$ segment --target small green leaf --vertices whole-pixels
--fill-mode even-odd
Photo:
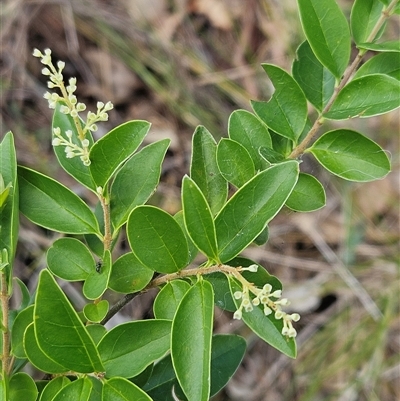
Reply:
[[[193,242],[190,237],[187,231],[184,220],[183,212],[184,211],[180,210],[173,216],[176,221],[177,221],[183,232],[187,241],[189,254],[188,264],[189,264],[194,260],[197,255],[199,251],[197,247]]]
[[[100,302],[96,303],[89,303],[85,305],[83,311],[85,318],[89,321],[94,323],[98,323],[101,322],[106,315],[109,309],[109,304],[107,300],[101,300]]]
[[[363,76],[375,74],[385,74],[390,76],[400,81],[400,53],[394,52],[390,52],[388,53],[382,53],[378,54],[371,58],[364,64],[359,68],[353,78],[354,80]]]
[[[167,283],[161,290],[158,294],[154,302],[153,307],[154,314],[157,319],[167,319],[172,320],[179,305],[183,297],[189,289],[190,285],[186,281],[180,280],[174,280]]]
[[[213,320],[213,290],[211,284],[204,280],[200,280],[185,294],[177,310],[173,321],[171,343],[171,354],[175,372],[182,389],[189,401],[208,401],[210,394],[210,379],[211,347]]]
[[[112,261],[111,258],[111,254],[109,250],[106,250],[104,254],[102,262],[99,266],[92,270],[85,280],[83,287],[83,293],[87,299],[94,300],[102,296],[107,289],[111,272]]]
[[[228,138],[223,138],[219,143],[217,149],[217,160],[218,166],[224,178],[238,188],[242,186],[255,175],[255,169],[253,161],[248,151],[240,143]]]
[[[25,330],[33,321],[33,311],[34,307],[32,305],[27,308],[21,311],[17,316],[12,327],[11,335],[12,353],[18,358],[26,358],[26,356],[23,344]]]
[[[292,68],[293,76],[299,84],[308,100],[320,111],[324,108],[333,94],[335,83],[335,77],[327,68],[322,65],[313,52],[310,45],[306,40],[298,48],[296,53],[297,57],[293,64]]]
[[[286,161],[285,157],[280,154],[273,149],[264,147],[260,147],[259,152],[260,155],[269,165],[281,163]]]
[[[7,401],[34,401],[37,399],[38,391],[34,381],[26,372],[20,372],[13,375],[10,380],[9,385],[9,397]]]
[[[196,182],[211,208],[212,214],[215,215],[223,206],[227,198],[228,192],[228,188],[226,180],[222,176],[218,167],[216,157],[217,145],[214,139],[208,130],[202,126],[198,126],[195,131],[192,140],[192,154],[190,170],[190,177]]]
[[[267,225],[262,232],[254,239],[254,243],[259,246],[266,244],[269,238],[269,228]]]
[[[84,281],[95,269],[95,262],[93,256],[84,244],[80,241],[74,238],[65,237],[67,238],[61,238],[55,241],[47,252],[47,262],[49,270],[55,275],[67,281]]]
[[[152,399],[141,389],[131,382],[123,378],[119,377],[116,377],[111,379],[104,382],[102,397],[102,401],[152,401]]]
[[[63,376],[60,376],[53,379],[47,384],[42,392],[41,392],[39,401],[52,401],[57,394],[60,390],[71,382],[67,377]]]
[[[21,303],[18,309],[20,311],[21,311],[26,308],[33,303],[33,298],[29,292],[28,288],[27,287],[24,282],[19,279],[18,277],[14,277],[15,282],[17,283],[21,294]]]
[[[108,287],[117,292],[126,294],[140,291],[149,283],[153,276],[154,271],[143,265],[132,252],[120,256],[112,265],[112,270]]]
[[[34,313],[35,317],[34,329],[37,342],[43,353],[52,358],[58,364],[68,369],[81,373],[103,372],[104,370],[95,346],[77,314],[51,275],[47,270],[43,270],[40,275],[36,298]],[[25,343],[25,351],[28,350]],[[72,348],[75,352],[70,352]]]
[[[98,350],[101,356],[102,361],[105,367],[106,377],[110,377],[119,376],[127,378],[133,377],[139,374],[149,365],[166,354],[170,347],[171,324],[171,320],[160,320],[147,320],[130,322],[119,325],[107,332],[98,345]]]
[[[318,139],[309,150],[327,170],[336,175],[347,180],[363,182],[376,180],[385,177],[390,171],[390,163],[386,154],[382,148],[370,139],[354,131],[343,129],[328,132]]]
[[[217,247],[214,221],[208,204],[204,196],[194,181],[187,176],[184,176],[182,184],[182,202],[185,225],[188,233],[191,239],[201,252],[202,252],[211,260],[217,260]]]
[[[400,107],[400,83],[396,78],[381,74],[374,74],[361,77],[352,81],[341,90],[329,111],[323,115],[325,118],[337,120],[347,119],[358,116],[361,117],[368,117],[386,113]]]
[[[81,378],[69,383],[60,390],[53,399],[52,401],[63,401],[67,400],[82,401],[88,401],[90,396],[91,392],[93,386],[89,378],[85,377],[86,378]]]
[[[366,42],[370,34],[374,28],[377,22],[381,15],[383,8],[383,4],[376,0],[355,0],[352,9],[350,19],[352,34],[354,40],[356,44]],[[376,38],[370,38],[371,42]]]
[[[400,41],[398,40],[390,40],[385,42],[377,43],[360,43],[358,46],[359,48],[369,50],[380,52],[400,52]]]
[[[127,225],[127,233],[129,242],[132,250],[141,263],[153,270],[163,273],[172,273],[178,271],[187,265],[188,257],[188,247],[186,239],[179,225],[170,214],[160,209],[152,206],[139,206],[132,211],[129,217]]]
[[[43,227],[56,231],[72,234],[99,233],[98,223],[93,213],[90,209],[80,198],[67,188],[53,179],[35,171],[24,167],[18,166],[18,175],[20,190],[20,210],[31,221]]]
[[[161,171],[161,165],[170,142],[168,138],[146,146],[137,153],[118,171],[112,184],[110,193],[111,215],[111,219],[115,229],[117,229],[125,223],[130,213],[134,207],[144,204],[154,192],[159,182]]]
[[[91,174],[96,185],[104,188],[105,185],[125,160],[132,156],[143,140],[147,133],[150,127],[150,123],[139,120],[137,121],[130,121],[120,125],[109,132],[95,143],[90,150],[90,159],[91,163],[89,167]]]
[[[268,102],[251,101],[252,108],[260,119],[267,124],[267,126],[277,133],[296,142],[303,130],[307,117],[307,102],[303,92],[298,84],[292,77],[292,76],[282,69],[272,64],[262,64],[262,66],[269,77],[276,90]]]
[[[300,212],[309,212],[317,210],[325,206],[326,200],[325,190],[320,182],[316,178],[311,175],[303,173],[300,173],[299,178],[291,194],[286,202],[286,206],[293,210]]]
[[[256,171],[264,170],[267,167],[258,154],[258,150],[261,146],[268,147],[272,147],[271,137],[265,124],[260,121],[255,115],[245,110],[236,110],[230,115],[228,123],[228,131],[230,139],[231,139],[243,145],[250,155],[254,164]]]
[[[262,232],[266,225],[278,212],[286,201],[297,181],[298,175],[298,163],[295,161],[287,161],[287,162],[276,165],[258,174],[250,181],[238,190],[228,202],[217,216],[215,222],[220,261],[224,263],[237,255],[246,247]]]
[[[208,274],[204,276],[204,279],[210,282],[213,288],[214,294],[214,299],[215,305],[221,309],[233,312],[236,310],[236,306],[233,301],[232,297],[230,293],[230,289],[228,279],[224,273],[220,272],[216,272],[214,273]]]
[[[319,60],[336,78],[340,79],[348,64],[350,57],[351,38],[348,23],[339,6],[335,0],[298,0],[301,21],[304,32],[309,43],[314,53]]]

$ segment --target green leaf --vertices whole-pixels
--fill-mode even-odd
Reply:
[[[127,294],[137,292],[141,290],[149,283],[153,276],[154,271],[143,265],[132,252],[120,256],[113,264],[112,270],[108,286],[110,288],[114,291]]]
[[[25,309],[20,312],[15,319],[14,323],[12,327],[11,335],[12,353],[18,358],[26,358],[26,356],[23,344],[25,330],[33,321],[33,312],[34,306],[32,305]]]
[[[106,300],[101,300],[100,302],[96,303],[89,303],[85,305],[83,311],[85,318],[89,321],[94,323],[98,323],[101,322],[106,315],[109,309],[109,302]]]
[[[356,44],[366,42],[370,34],[374,28],[377,22],[381,15],[383,8],[383,4],[376,0],[355,0],[351,11],[350,22],[352,34],[354,40]],[[370,41],[372,41],[376,38],[370,38]]]
[[[211,353],[211,346],[213,319],[213,290],[211,284],[204,280],[200,280],[185,294],[177,310],[172,324],[171,353],[175,372],[182,389],[189,401],[208,401],[210,393],[210,375]]]
[[[255,169],[253,161],[249,153],[243,145],[231,139],[223,138],[219,143],[217,149],[217,160],[218,166],[224,178],[235,186],[237,187],[241,187],[255,175]]]
[[[92,338],[96,345],[98,344],[103,337],[107,332],[107,329],[101,324],[90,324],[86,326],[86,330],[87,330],[89,334]]]
[[[93,213],[85,203],[76,195],[66,187],[49,177],[30,169],[18,166],[18,175],[20,190],[20,210],[31,221],[41,226],[52,230],[70,234],[99,233],[98,223]]]
[[[96,191],[96,186],[90,173],[89,167],[84,165],[80,157],[66,158],[65,147],[63,146],[52,146],[59,163],[65,171],[83,185],[94,192]],[[62,136],[66,139],[66,131],[72,131],[72,135],[71,139],[74,144],[81,146],[76,127],[72,117],[69,115],[64,114],[60,112],[60,107],[64,104],[58,101],[53,115],[52,128],[52,132],[56,127],[60,128]],[[89,141],[89,148],[93,145],[94,141],[91,132],[87,131],[85,138]],[[82,128],[85,124],[80,120]]]
[[[60,376],[53,379],[46,385],[44,389],[41,393],[39,401],[52,401],[56,395],[60,390],[71,382],[67,377],[63,376]]]
[[[298,163],[295,161],[289,161],[274,166],[260,173],[245,185],[239,189],[227,203],[215,219],[219,257],[223,263],[231,259],[238,254],[245,248],[262,232],[266,225],[278,212],[286,201],[297,181],[298,175]]]
[[[363,76],[375,74],[385,74],[390,76],[400,81],[400,53],[394,52],[390,52],[388,53],[381,53],[371,58],[364,64],[359,68],[353,78],[354,80]]]
[[[179,305],[183,297],[189,289],[190,285],[186,281],[180,280],[174,280],[167,283],[161,290],[158,294],[154,302],[153,307],[154,314],[157,319],[167,319],[172,320]]]
[[[95,269],[95,262],[93,256],[85,245],[80,241],[74,238],[67,237],[65,238],[60,238],[54,242],[47,252],[47,264],[50,271],[56,276],[68,281],[84,281]]]
[[[18,277],[14,277],[15,282],[17,283],[21,294],[20,296],[21,298],[21,302],[19,307],[18,310],[21,311],[28,307],[29,305],[33,303],[33,299],[30,294],[28,289],[24,282],[19,279]],[[14,288],[15,290],[15,285]]]
[[[147,133],[151,124],[145,121],[138,120],[136,121],[130,121],[120,125],[112,130],[96,142],[92,147],[89,155],[91,163],[89,167],[91,174],[96,185],[104,188],[106,184],[112,176],[122,164],[125,161],[132,156],[143,140]]]
[[[369,50],[380,52],[400,52],[400,41],[398,40],[390,40],[385,42],[377,43],[362,43],[358,45],[359,48]]]
[[[339,129],[326,133],[317,140],[309,150],[316,158],[322,166],[332,173],[346,180],[364,182],[371,181],[385,177],[390,171],[390,163],[386,154],[382,148],[373,141],[357,132],[351,130]]]
[[[93,386],[89,378],[85,377],[86,378],[81,378],[74,381],[68,384],[61,389],[53,399],[52,401],[63,401],[67,400],[82,401],[88,401],[90,396],[91,391]]]
[[[182,202],[185,225],[188,233],[191,239],[201,252],[202,252],[211,260],[218,260],[217,253],[217,247],[215,229],[213,218],[208,204],[204,196],[199,188],[193,180],[187,176],[184,176],[182,184]]]
[[[350,58],[350,48],[351,42],[350,33],[347,21],[340,8],[335,0],[298,0],[301,22],[306,37],[314,53],[321,63],[338,79],[341,77],[347,66]]]
[[[119,376],[127,378],[133,377],[139,374],[149,365],[166,354],[170,347],[171,324],[171,320],[160,320],[147,320],[130,322],[119,325],[107,332],[98,345],[98,350],[105,368],[106,377],[110,377]]]
[[[10,380],[9,385],[9,397],[7,401],[35,401],[38,395],[38,391],[34,381],[26,372],[20,372],[13,375]]]
[[[230,293],[230,289],[228,279],[224,273],[220,272],[216,272],[214,273],[208,274],[204,276],[204,279],[210,282],[213,288],[215,305],[221,309],[233,312],[236,310],[236,306],[233,301],[232,297]]]
[[[34,313],[35,317],[34,329],[37,342],[43,353],[52,358],[58,364],[69,370],[81,373],[103,372],[104,369],[101,363],[96,347],[77,314],[51,275],[47,270],[43,270],[40,275],[36,298]],[[72,348],[75,352],[70,352]]]
[[[197,255],[199,251],[197,247],[193,242],[190,237],[187,231],[184,220],[183,212],[184,211],[180,210],[173,216],[176,221],[177,221],[183,232],[187,241],[189,254],[188,264],[189,264],[194,260]]]
[[[393,110],[400,106],[400,82],[396,79],[386,75],[380,74],[374,74],[361,77],[352,81],[343,88],[339,93],[332,106],[328,112],[324,114],[325,118],[337,120],[347,119],[358,116],[361,117],[368,117],[383,114]]]
[[[283,326],[282,318],[279,320],[275,319],[274,314],[266,316],[260,306],[252,308],[254,309],[249,312],[243,312],[242,319],[245,324],[258,336],[266,342],[284,354],[292,358],[296,358],[296,344],[293,338],[287,338],[281,334]],[[241,291],[241,286],[236,281],[236,280],[230,277],[229,283],[230,283],[232,296],[237,291]],[[238,309],[242,300],[233,299]]]
[[[307,117],[307,102],[303,92],[297,82],[284,70],[272,64],[262,64],[262,66],[269,77],[276,90],[268,102],[251,101],[251,106],[260,119],[267,124],[267,126],[277,133],[296,142],[303,130]]]
[[[269,165],[281,163],[286,161],[285,157],[271,148],[262,147],[259,149],[259,153],[261,156]]]
[[[151,206],[139,206],[132,211],[129,217],[127,225],[127,233],[129,242],[132,250],[141,263],[155,271],[163,273],[172,273],[178,271],[187,265],[188,257],[188,246],[185,236],[180,227],[173,217],[166,212],[158,208]]]
[[[152,401],[152,399],[142,390],[134,384],[127,380],[123,378],[119,377],[115,377],[105,382],[103,388],[102,401]]]
[[[250,155],[254,164],[256,171],[264,170],[267,166],[266,165],[258,153],[258,149],[262,146],[267,147],[272,147],[272,141],[268,130],[264,123],[263,123],[253,114],[245,110],[236,110],[230,115],[228,123],[228,131],[230,139],[231,139],[243,145]]]
[[[165,139],[146,146],[125,163],[125,164],[116,175],[111,187],[110,195],[111,213],[111,218],[114,228],[117,229],[125,223],[130,213],[134,207],[144,204],[154,192],[159,182],[161,171],[161,165],[163,161],[168,147],[170,143],[170,139]]]
[[[212,214],[215,215],[223,206],[227,198],[228,192],[228,188],[226,180],[222,176],[218,167],[216,157],[217,145],[214,139],[208,130],[202,126],[198,126],[195,131],[192,140],[192,154],[190,170],[190,177],[196,182],[211,208]]]
[[[293,210],[300,212],[309,212],[317,210],[325,206],[326,200],[325,190],[320,182],[316,178],[311,175],[303,173],[300,173],[299,178],[291,194],[286,202],[286,206]]]
[[[266,244],[269,238],[269,229],[267,225],[262,232],[254,239],[254,243],[259,246]]]
[[[293,76],[300,86],[308,100],[320,111],[324,108],[333,94],[335,83],[335,77],[327,68],[322,65],[315,55],[310,45],[306,40],[299,47],[296,52],[297,58],[293,63],[292,70]]]
[[[104,254],[103,259],[100,265],[90,272],[90,273],[85,280],[83,287],[83,294],[87,299],[94,300],[102,296],[107,289],[111,272],[112,261],[111,258],[111,254],[109,250],[106,250]]]

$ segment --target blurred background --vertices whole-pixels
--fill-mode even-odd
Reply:
[[[88,196],[58,167],[51,149],[50,128],[52,113],[42,95],[46,90],[46,79],[40,73],[42,66],[32,55],[33,49],[52,48],[54,61],[65,60],[64,78],[78,77],[77,98],[95,110],[97,100],[112,101],[115,106],[108,122],[101,125],[97,134],[102,135],[116,125],[131,119],[143,119],[153,123],[148,141],[169,137],[173,140],[163,168],[162,182],[151,202],[175,214],[180,208],[180,181],[189,168],[191,136],[197,124],[205,125],[217,139],[226,135],[228,116],[237,108],[250,109],[250,99],[267,100],[274,89],[260,66],[262,62],[274,63],[290,72],[296,49],[303,39],[295,1],[283,0],[1,0],[0,7],[0,137],[12,129],[16,140],[19,162],[59,179],[81,195]],[[284,210],[271,223],[269,243],[246,250],[245,255],[259,262],[283,282],[285,295],[302,317],[297,325],[299,350],[297,360],[290,360],[259,340],[228,313],[216,310],[216,331],[221,333],[234,332],[244,336],[248,343],[248,351],[234,378],[213,401],[321,401],[394,401],[400,399],[400,334],[399,217],[400,179],[399,146],[399,111],[376,118],[355,119],[345,124],[375,140],[387,150],[393,163],[393,171],[383,180],[365,184],[350,183],[336,178],[321,170],[311,158],[305,157],[302,168],[316,175],[324,184],[328,199],[327,206],[320,211],[303,215]],[[45,252],[57,235],[40,229],[23,218],[15,273],[34,289],[38,271],[45,267]],[[153,293],[146,293],[125,307],[114,322],[150,316]],[[79,288],[69,285],[65,289],[79,310],[83,302]],[[386,35],[391,38],[399,37],[400,23],[396,18],[388,25]],[[346,16],[350,13],[352,1],[340,0]],[[320,133],[340,124],[326,122]],[[108,294],[112,303],[118,299],[117,294]]]

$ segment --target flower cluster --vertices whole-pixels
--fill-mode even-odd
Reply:
[[[57,61],[57,68],[53,65],[50,49],[45,49],[43,54],[39,49],[34,49],[33,56],[40,58],[41,63],[47,66],[42,69],[42,74],[49,77],[47,85],[49,89],[59,88],[61,96],[55,92],[46,92],[43,97],[48,100],[49,108],[55,109],[57,102],[61,102],[60,111],[64,114],[69,115],[74,119],[74,123],[77,130],[76,137],[70,129],[62,134],[60,128],[53,128],[54,137],[53,142],[53,146],[64,146],[67,159],[78,156],[86,166],[90,165],[89,152],[90,141],[85,137],[88,132],[93,132],[97,130],[97,122],[109,120],[107,112],[111,110],[113,106],[111,102],[104,103],[99,101],[97,104],[97,112],[95,113],[88,111],[86,121],[83,125],[79,117],[79,113],[86,110],[86,105],[77,101],[77,97],[74,93],[77,89],[75,77],[70,78],[66,87],[62,73],[65,66],[63,61]],[[74,143],[75,137],[80,143]]]
[[[281,308],[290,304],[287,298],[281,298],[282,294],[281,290],[272,291],[273,289],[270,284],[265,284],[261,289],[250,283],[245,280],[241,280],[242,286],[242,291],[237,291],[233,294],[234,298],[238,300],[241,299],[241,304],[234,314],[234,319],[242,319],[243,310],[246,312],[251,312],[253,308],[262,305],[264,313],[267,316],[273,313],[276,320],[283,319],[283,325],[282,334],[288,337],[296,337],[297,332],[293,326],[292,322],[296,322],[300,319],[300,315],[297,313],[288,314]],[[250,269],[253,265],[243,270],[255,271]]]

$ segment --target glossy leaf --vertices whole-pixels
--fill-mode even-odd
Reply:
[[[289,161],[274,166],[260,173],[245,185],[239,189],[227,203],[215,219],[219,257],[223,263],[231,259],[237,255],[257,237],[262,232],[266,225],[278,212],[286,201],[297,181],[298,175],[298,163],[295,161]]]
[[[96,345],[98,344],[105,334],[106,334],[107,330],[104,325],[100,324],[90,324],[86,326],[86,330],[87,330],[89,334],[92,338]]]
[[[46,385],[44,389],[41,393],[39,401],[52,401],[58,392],[64,387],[70,383],[70,381],[67,377],[63,376],[60,376],[53,379]]]
[[[185,226],[190,237],[193,242],[198,248],[202,252],[211,260],[217,260],[217,248],[215,228],[212,214],[209,206],[204,196],[199,188],[193,180],[189,176],[184,176],[182,183],[182,203]]]
[[[352,35],[355,42],[357,44],[365,42],[369,39],[369,41],[373,41],[376,38],[369,38],[370,34],[374,28],[378,20],[381,15],[383,8],[383,4],[377,0],[355,0],[352,8],[350,20],[351,26]]]
[[[29,401],[35,401],[38,395],[38,391],[34,381],[31,376],[24,372],[20,372],[13,375],[10,380],[9,385],[9,397],[7,401],[22,401],[20,400]]]
[[[112,270],[108,286],[110,288],[114,291],[127,294],[137,292],[141,290],[149,283],[153,276],[154,271],[143,265],[132,252],[123,255],[114,262],[112,266]]]
[[[317,210],[325,206],[326,200],[325,190],[320,182],[316,178],[311,175],[303,173],[300,173],[299,178],[292,192],[286,202],[286,206],[293,210],[300,212],[309,212]]]
[[[327,68],[322,65],[313,52],[308,42],[304,41],[298,48],[296,53],[297,57],[293,64],[292,68],[293,76],[300,86],[308,100],[320,111],[324,108],[333,94],[335,83],[335,77]]]
[[[33,311],[34,307],[32,305],[27,308],[21,311],[17,316],[14,321],[12,328],[11,335],[12,353],[18,358],[26,358],[26,356],[23,344],[24,334],[26,329],[33,321]]]
[[[230,293],[230,289],[228,279],[224,273],[220,272],[212,273],[204,276],[204,279],[210,282],[213,288],[214,294],[214,299],[215,305],[221,309],[233,312],[236,310],[236,306],[233,301],[232,297]]]
[[[192,153],[190,171],[190,176],[196,183],[205,197],[214,216],[223,206],[227,198],[228,192],[228,188],[226,180],[222,176],[218,167],[216,157],[217,145],[214,139],[208,130],[202,126],[198,126],[194,132],[192,140]]]
[[[35,317],[34,329],[37,342],[43,353],[54,359],[56,363],[68,369],[81,373],[101,372],[104,370],[95,346],[92,340],[72,306],[51,275],[47,270],[43,270],[40,275],[36,298],[34,313]],[[70,351],[74,348],[74,352]]]
[[[90,156],[91,163],[89,167],[92,177],[97,186],[104,188],[105,185],[125,160],[132,156],[143,140],[147,133],[151,124],[145,121],[138,120],[136,121],[130,121],[120,125],[112,130],[96,142],[90,150]]]
[[[111,259],[111,254],[109,250],[106,250],[104,254],[102,262],[95,269],[90,272],[85,281],[83,287],[83,293],[87,299],[94,300],[102,296],[106,290],[108,286],[109,280],[111,273],[112,260]]]
[[[188,264],[189,264],[194,260],[197,255],[199,251],[197,247],[193,242],[190,237],[187,231],[184,220],[183,212],[184,211],[180,210],[173,216],[176,221],[177,221],[183,232],[187,241],[189,254]]]
[[[283,326],[282,318],[279,320],[275,319],[274,314],[266,316],[260,306],[252,308],[254,309],[249,312],[243,312],[242,319],[245,324],[258,336],[266,342],[284,354],[292,358],[296,358],[296,344],[293,338],[287,338],[281,334]],[[229,280],[231,288],[231,294],[233,294],[237,291],[241,291],[241,286],[232,278]],[[239,308],[241,300],[233,299],[237,306]]]
[[[302,26],[307,39],[314,53],[321,63],[338,79],[341,77],[347,66],[350,58],[350,32],[347,21],[340,8],[335,0],[298,0],[299,9]]]
[[[210,393],[210,375],[211,353],[211,345],[213,321],[213,292],[211,284],[204,280],[200,280],[185,294],[177,310],[173,321],[171,343],[171,354],[175,372],[184,393],[189,401],[208,401]]]
[[[99,229],[97,221],[93,213],[87,205],[76,195],[66,187],[49,177],[30,169],[22,167],[18,167],[18,175],[20,190],[20,210],[31,221],[43,227],[56,231],[72,234],[98,233]]]
[[[147,320],[130,322],[119,325],[107,332],[98,345],[98,350],[105,368],[106,377],[110,377],[119,376],[127,378],[133,377],[139,374],[149,365],[166,354],[170,347],[171,324],[171,320],[160,320]]]
[[[217,149],[217,160],[218,166],[224,178],[235,186],[239,188],[252,178],[255,174],[255,169],[253,161],[248,151],[240,143],[228,138],[223,138],[219,143]]]
[[[33,298],[29,292],[28,288],[27,287],[24,282],[17,277],[14,277],[14,280],[18,285],[20,292],[21,302],[19,307],[18,310],[21,311],[26,308],[31,304],[33,303]],[[16,288],[14,285],[14,289]]]
[[[400,81],[400,53],[394,52],[390,52],[388,53],[382,53],[378,54],[371,58],[364,64],[359,68],[353,78],[356,79],[366,75],[379,74],[385,74],[390,76]]]
[[[400,52],[400,40],[389,40],[391,41],[386,41],[379,43],[362,43],[358,45],[359,48],[364,49],[380,52]]]
[[[272,141],[268,130],[264,123],[263,123],[253,114],[245,110],[236,110],[230,115],[228,123],[228,131],[230,139],[231,139],[241,144],[248,152],[252,159],[256,171],[264,170],[267,167],[259,155],[258,150],[261,146],[268,147],[272,147]]]
[[[109,304],[107,300],[101,300],[100,302],[96,303],[89,303],[84,306],[83,312],[85,317],[89,322],[98,323],[102,321],[106,315],[109,309]]]
[[[361,117],[368,117],[386,113],[400,107],[400,82],[396,79],[386,75],[380,74],[374,74],[361,77],[352,81],[341,90],[329,111],[323,115],[329,119],[340,120],[358,116]]]
[[[163,273],[172,273],[178,271],[187,265],[188,257],[188,247],[186,239],[179,225],[170,214],[160,209],[152,206],[139,206],[133,210],[129,217],[127,225],[127,233],[129,242],[132,250],[141,263],[153,270]]]
[[[281,163],[286,161],[285,157],[273,149],[264,147],[262,147],[258,150],[260,155],[268,164],[269,165]]]
[[[63,401],[67,400],[82,401],[88,401],[90,396],[91,391],[93,386],[89,378],[85,377],[86,378],[81,378],[71,382],[62,388],[53,399],[52,401]]]
[[[303,130],[307,117],[307,103],[303,92],[298,84],[292,77],[292,76],[282,69],[272,64],[262,64],[262,66],[269,77],[276,90],[268,102],[251,101],[252,108],[261,120],[267,124],[267,126],[277,133],[296,142],[298,138]]]
[[[190,285],[186,281],[180,280],[174,280],[169,282],[161,289],[156,298],[154,302],[153,307],[154,314],[157,319],[167,319],[172,320],[179,305],[183,297],[189,289]]]
[[[370,139],[354,131],[343,129],[328,132],[319,138],[309,150],[326,169],[332,173],[342,178],[352,181],[371,181],[385,177],[390,172],[390,163],[386,154],[382,148]]]
[[[116,377],[111,379],[104,382],[102,397],[102,401],[152,401],[152,399],[142,390],[134,384],[127,380],[120,377]]]
[[[130,213],[134,207],[144,204],[154,192],[159,182],[161,171],[161,165],[170,142],[168,138],[146,146],[137,153],[130,159],[129,159],[116,175],[111,187],[111,218],[114,228],[117,229],[125,223]]]
[[[66,158],[65,147],[63,146],[52,146],[59,163],[65,171],[86,187],[94,192],[96,191],[96,186],[90,173],[89,167],[84,165],[80,157]],[[81,146],[76,127],[72,117],[69,115],[64,114],[60,112],[60,107],[64,104],[61,102],[57,102],[56,107],[54,111],[52,125],[52,131],[56,128],[60,128],[62,136],[66,139],[65,131],[71,131],[72,135],[71,139],[76,145]],[[93,145],[94,141],[91,133],[89,130],[84,137],[89,141],[89,148]],[[85,124],[80,120],[82,128]]]
[[[95,271],[95,262],[93,256],[84,244],[80,241],[74,238],[67,237],[56,240],[48,250],[47,253],[47,264],[49,269],[56,276],[68,281],[82,281],[86,279],[91,272]]]
[[[269,238],[269,229],[267,225],[262,232],[254,239],[254,243],[259,246],[266,244]]]

